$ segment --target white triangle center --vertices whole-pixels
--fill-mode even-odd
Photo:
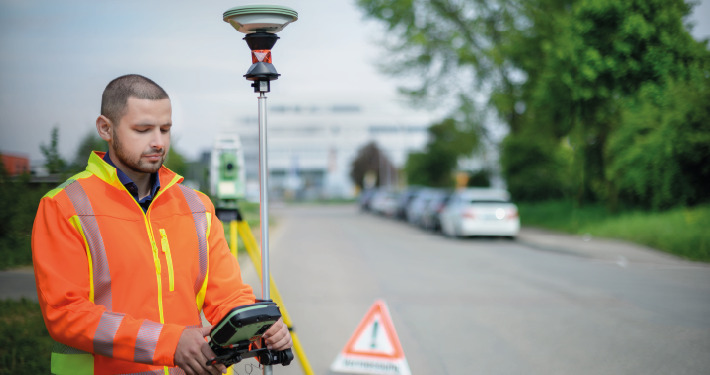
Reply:
[[[366,353],[376,353],[390,355],[394,355],[395,351],[394,346],[389,337],[382,322],[382,318],[380,314],[375,314],[372,320],[355,340],[353,347],[355,351]]]
[[[258,61],[263,62],[265,57],[268,54],[265,52],[254,52],[254,54],[256,57]]]

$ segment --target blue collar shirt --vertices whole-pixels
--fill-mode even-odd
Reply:
[[[117,176],[121,182],[143,210],[145,213],[160,188],[160,182],[157,173],[150,174],[153,185],[148,195],[140,199],[138,193],[138,188],[135,182],[114,164],[109,156],[107,151],[103,159],[103,160],[117,170]]]

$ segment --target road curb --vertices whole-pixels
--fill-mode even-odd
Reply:
[[[624,266],[633,263],[664,265],[685,265],[710,266],[706,263],[690,261],[662,251],[645,246],[618,239],[597,237],[589,235],[571,235],[534,228],[522,228],[517,240],[519,243],[537,250],[546,251],[604,261],[614,262]]]

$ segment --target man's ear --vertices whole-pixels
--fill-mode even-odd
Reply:
[[[113,124],[106,116],[100,115],[96,121],[96,125],[97,131],[100,137],[107,142],[112,140],[112,128]]]

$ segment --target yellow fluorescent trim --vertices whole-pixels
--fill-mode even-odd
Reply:
[[[77,215],[73,215],[69,220],[72,226],[79,232],[82,237],[85,246],[88,264],[89,278],[89,300],[94,303],[94,292],[93,275],[93,271],[91,253],[89,247],[88,242],[85,235],[79,218]]]
[[[207,225],[206,234],[207,250],[206,254],[207,258],[207,271],[205,275],[205,278],[201,287],[196,297],[196,303],[200,312],[203,306],[208,282],[209,274],[209,257],[210,251],[209,236],[210,234],[212,221],[211,220],[211,212],[206,212]]]
[[[51,190],[43,196],[46,197],[52,198],[60,192],[69,184],[77,180],[87,178],[91,176],[91,173],[85,170],[76,174],[67,180],[59,186]]]
[[[147,231],[150,239],[156,271],[157,282],[158,292],[158,302],[160,322],[162,324],[164,324],[164,317],[162,299],[162,290],[161,267],[160,260],[158,256],[158,251],[157,246],[150,223],[146,215],[144,217]]]
[[[162,250],[166,256],[167,263],[168,267],[169,279],[169,291],[174,291],[174,274],[172,258],[168,240],[167,235],[165,230],[161,228],[159,231],[161,235],[161,244]]]
[[[212,225],[211,216],[211,212],[205,212],[207,221],[207,226],[206,235],[208,239],[211,231],[211,223]],[[209,250],[209,245],[208,248]]]
[[[207,285],[208,281],[208,277],[206,276],[200,289],[196,297],[196,304],[198,308],[199,311],[202,311],[203,306],[206,293]]]

